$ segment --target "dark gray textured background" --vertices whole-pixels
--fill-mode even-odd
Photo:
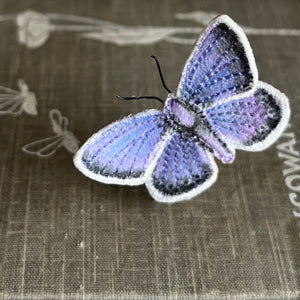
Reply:
[[[192,47],[162,42],[153,45],[120,47],[112,44],[80,39],[74,33],[52,33],[44,47],[32,50],[17,43],[15,23],[3,21],[0,25],[0,84],[15,89],[17,78],[24,78],[38,99],[39,116],[0,117],[0,294],[3,299],[67,299],[226,299],[296,299],[300,289],[300,248],[299,233],[282,175],[283,162],[277,157],[275,146],[261,153],[238,152],[234,165],[220,165],[219,179],[213,187],[192,201],[170,205],[159,204],[152,200],[144,187],[127,187],[99,184],[85,177],[74,168],[71,155],[62,149],[54,157],[44,160],[23,153],[20,148],[29,142],[52,135],[47,112],[55,107],[71,120],[71,129],[81,141],[85,141],[92,133],[123,116],[152,107],[161,107],[156,101],[140,102],[118,102],[113,95],[152,94],[165,98],[166,94],[162,88],[153,61],[148,57],[153,53],[159,57],[169,88],[175,89],[184,63]],[[227,14],[242,25],[260,28],[287,28],[300,29],[300,1],[244,1],[137,1],[39,1],[2,1],[0,5],[1,14],[20,12],[29,8],[41,12],[64,13],[91,17],[128,25],[165,26],[196,26],[194,22],[175,20],[174,13],[197,10],[214,11]],[[300,37],[250,36],[261,79],[267,81],[286,93],[290,99],[292,112],[292,130],[300,138]]]

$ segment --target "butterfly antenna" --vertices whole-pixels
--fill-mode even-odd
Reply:
[[[123,100],[131,100],[146,99],[154,99],[162,103],[163,103],[163,100],[158,97],[154,96],[142,96],[138,97],[134,96],[130,97],[125,97],[118,95],[116,95],[117,98]]]
[[[140,97],[133,96],[129,97],[125,97],[118,95],[116,95],[117,98],[123,100],[130,100],[147,99],[154,99],[162,103],[163,103],[163,100],[158,97],[154,96],[138,96]],[[152,58],[155,60],[158,70],[161,81],[163,86],[168,92],[169,93],[171,93],[171,90],[166,86],[161,70],[159,62],[157,57],[153,55],[151,55],[151,59]]]
[[[151,55],[151,59],[152,58],[155,60],[158,70],[162,84],[165,89],[170,93],[171,93],[171,90],[166,86],[161,70],[159,62],[157,57],[153,55]]]

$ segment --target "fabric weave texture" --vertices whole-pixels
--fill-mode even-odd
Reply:
[[[213,187],[191,201],[167,205],[153,201],[144,186],[133,187],[101,184],[86,178],[74,168],[70,152],[60,149],[54,156],[43,159],[21,152],[22,147],[30,142],[44,138],[51,132],[48,114],[51,109],[57,109],[70,120],[69,128],[81,142],[103,127],[125,116],[149,109],[161,109],[161,104],[152,100],[123,102],[115,99],[115,95],[155,95],[163,99],[167,96],[162,88],[154,65],[149,56],[154,53],[159,58],[166,82],[172,90],[176,86],[192,45],[176,43],[171,39],[158,40],[157,34],[150,41],[145,39],[145,25],[151,34],[152,26],[167,27],[168,31],[159,30],[160,38],[179,28],[204,28],[191,19],[182,20],[175,18],[176,14],[197,11],[224,13],[248,28],[287,29],[300,30],[299,13],[300,3],[292,0],[280,0],[170,1],[75,1],[1,0],[0,15],[15,14],[30,9],[45,15],[52,21],[36,18],[35,22],[43,21],[43,29],[47,34],[47,41],[34,49],[17,42],[16,23],[0,19],[1,44],[0,79],[1,85],[15,89],[18,78],[23,78],[36,97],[38,115],[0,116],[0,299],[128,299],[132,300],[207,299],[298,299],[300,288],[300,260],[299,219],[292,214],[295,208],[290,201],[283,170],[290,167],[278,156],[276,144],[264,152],[254,153],[237,151],[234,164],[221,166],[218,180]],[[294,150],[300,151],[300,96],[300,37],[296,35],[254,35],[248,35],[260,73],[260,80],[268,82],[287,94],[291,105],[291,125],[286,132],[295,135]],[[89,31],[100,25],[110,29],[98,34],[99,40],[83,38],[76,32],[48,28],[49,23],[57,21],[57,15],[79,16],[99,21],[85,25]],[[143,32],[143,44],[127,44],[126,33],[113,25],[120,24],[130,27],[131,41],[137,32]],[[289,140],[285,137],[279,140],[277,146]],[[118,43],[109,42],[118,37]]]

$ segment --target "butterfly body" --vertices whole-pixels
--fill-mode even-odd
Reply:
[[[248,151],[260,151],[270,146],[280,135],[288,123],[290,112],[288,100],[285,95],[270,85],[258,80],[258,74],[252,50],[242,29],[227,16],[221,15],[212,21],[198,40],[185,66],[176,92],[169,94],[162,110],[148,110],[139,114],[122,119],[102,129],[91,137],[79,150],[74,157],[75,166],[85,175],[100,182],[107,183],[133,185],[145,184],[151,195],[156,201],[170,203],[191,199],[210,187],[217,179],[218,170],[214,157],[225,163],[233,163],[236,149]]]
[[[170,94],[167,99],[164,107],[163,112],[166,116],[166,122],[168,123],[169,131],[178,132],[182,131],[188,133],[196,138],[201,145],[207,149],[223,162],[226,163],[231,163],[234,159],[234,154],[232,150],[228,148],[224,140],[223,140],[213,131],[211,126],[206,117],[205,112],[206,108],[200,105],[196,109],[188,105],[183,101],[178,99],[172,94]]]

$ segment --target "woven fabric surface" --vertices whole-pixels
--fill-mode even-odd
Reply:
[[[293,140],[294,162],[297,166],[300,132],[300,2],[291,0],[248,1],[244,0],[162,1],[115,0],[111,1],[46,1],[32,0],[16,1],[0,0],[0,86],[17,89],[17,79],[23,78],[38,100],[38,115],[0,116],[0,297],[6,299],[298,299],[300,291],[300,211],[290,200],[292,191],[300,199],[300,167],[289,174],[283,171],[290,167],[285,161],[282,143]],[[152,54],[158,55],[168,87],[176,89],[185,62],[191,52],[193,40],[209,20],[209,13],[213,16],[219,13],[227,14],[245,28],[257,62],[260,80],[269,82],[288,96],[292,111],[291,126],[275,145],[263,152],[255,153],[238,151],[234,164],[224,165],[219,162],[219,180],[209,190],[190,201],[168,205],[153,201],[144,186],[132,187],[100,184],[85,177],[73,166],[72,155],[62,148],[54,156],[44,159],[21,152],[22,147],[30,142],[52,135],[48,116],[49,110],[55,108],[70,119],[70,129],[82,143],[96,131],[121,117],[151,108],[160,108],[161,104],[153,100],[123,102],[115,99],[115,95],[154,95],[163,99],[167,96],[161,85],[154,62],[148,57]],[[29,9],[45,16],[34,45],[28,40],[22,43],[17,32],[16,15]],[[115,24],[120,25],[114,33],[99,28],[114,28]]]

